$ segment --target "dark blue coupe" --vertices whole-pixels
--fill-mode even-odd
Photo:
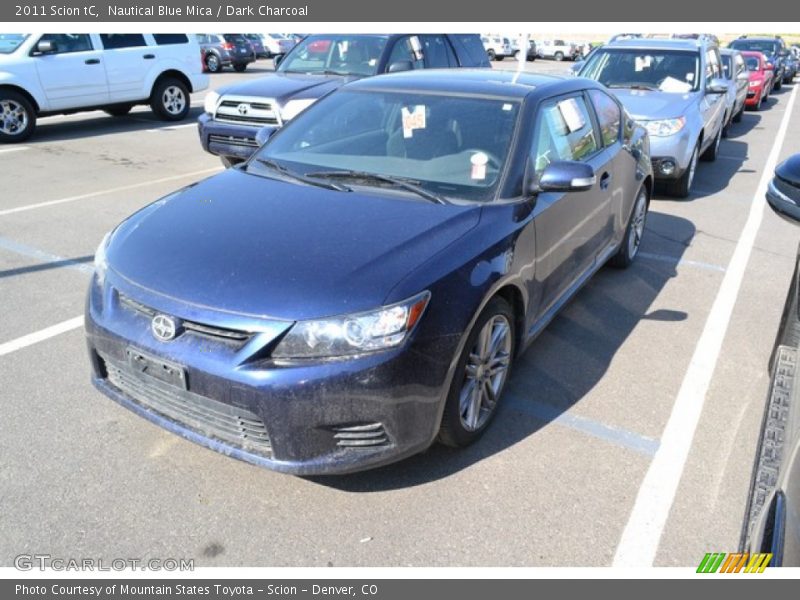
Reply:
[[[643,234],[653,180],[647,135],[601,85],[585,79],[564,79],[488,70],[428,71],[384,75],[351,83],[317,102],[276,133],[244,164],[184,188],[141,209],[109,233],[98,248],[87,304],[86,327],[94,385],[113,400],[170,431],[233,457],[281,471],[299,474],[345,473],[389,463],[424,450],[437,440],[460,447],[480,437],[495,413],[516,356],[521,353],[572,295],[606,262],[624,268],[636,257]]]

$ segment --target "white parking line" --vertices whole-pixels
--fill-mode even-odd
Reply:
[[[160,132],[169,131],[187,128],[192,128],[197,127],[197,123],[188,123],[190,124],[185,124],[172,126],[158,127],[145,130],[145,131],[150,132]]]
[[[643,480],[630,516],[622,535],[613,562],[613,566],[644,567],[653,565],[663,531],[673,504],[706,397],[759,227],[763,216],[767,186],[773,175],[787,131],[797,92],[795,87],[788,102],[747,218],[687,370],[655,455]]]
[[[18,350],[32,345],[58,335],[82,326],[84,320],[84,316],[79,316],[44,329],[21,337],[11,341],[0,344],[0,356],[6,355]]]
[[[208,174],[222,170],[222,166],[214,168],[161,178],[118,187],[80,195],[53,200],[2,210],[0,210],[0,216],[66,203],[135,189],[151,185]]]
[[[16,152],[21,151],[28,150],[31,148],[28,146],[15,146],[13,147],[0,149],[0,154],[5,153]]]

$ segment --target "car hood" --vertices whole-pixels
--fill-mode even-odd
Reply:
[[[349,82],[359,77],[352,76],[295,74],[275,73],[240,84],[225,87],[217,91],[222,95],[234,95],[273,98],[282,104],[297,96],[305,98],[319,98]]]
[[[686,114],[693,103],[697,102],[700,92],[678,93],[644,90],[636,90],[616,88],[611,90],[623,104],[632,117],[637,120],[649,120],[673,118]]]
[[[383,190],[375,195],[353,192],[343,192],[263,178],[231,168],[225,172],[185,188],[142,209],[121,224],[112,235],[107,251],[110,270],[130,283],[180,302],[238,314],[289,320],[299,320],[369,310],[398,299],[388,297],[394,286],[426,261],[477,225],[481,206],[437,205],[417,198]]]

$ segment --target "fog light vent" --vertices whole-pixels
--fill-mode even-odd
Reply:
[[[334,437],[337,441],[337,445],[341,447],[369,447],[386,445],[390,442],[382,423],[366,423],[341,426],[336,426],[331,428],[334,433]]]

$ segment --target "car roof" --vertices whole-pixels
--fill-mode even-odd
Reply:
[[[704,47],[717,45],[712,42],[702,39],[654,39],[636,38],[638,39],[621,40],[610,42],[605,47],[614,48],[649,49],[662,49],[666,50],[670,49],[677,50],[696,51]]]
[[[455,94],[497,96],[512,98],[524,98],[539,91],[569,92],[575,89],[602,87],[594,81],[572,77],[563,77],[495,69],[475,69],[464,68],[460,69],[424,69],[401,72],[361,79],[346,85],[350,89],[358,89],[374,91],[399,89],[424,92],[442,92]]]

